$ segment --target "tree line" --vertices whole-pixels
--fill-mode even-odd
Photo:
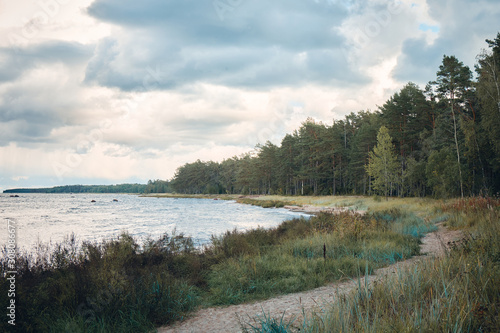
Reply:
[[[204,162],[199,160],[179,167],[171,181],[165,182],[167,190],[182,193],[318,195],[360,194],[365,195],[379,194],[389,196],[422,196],[451,197],[484,194],[497,194],[500,189],[500,32],[494,40],[486,40],[489,47],[477,56],[476,75],[474,80],[472,71],[454,56],[444,56],[435,78],[423,89],[411,82],[407,84],[375,111],[362,111],[350,114],[328,125],[309,118],[298,129],[284,137],[279,146],[269,142],[257,145],[254,151],[219,162]]]
[[[26,188],[12,189],[4,190],[3,193],[144,193],[148,185],[142,184],[119,184],[117,185],[73,185],[59,186],[48,188]]]

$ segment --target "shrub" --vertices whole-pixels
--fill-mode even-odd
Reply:
[[[286,221],[274,229],[257,229],[244,232],[233,230],[212,239],[212,243],[203,249],[195,248],[192,239],[176,232],[165,234],[157,239],[147,239],[141,246],[127,232],[112,240],[78,244],[73,236],[58,244],[40,244],[33,253],[20,253],[16,259],[17,279],[17,296],[23,303],[16,315],[23,319],[14,329],[22,332],[51,331],[101,332],[106,331],[150,331],[154,326],[167,324],[180,319],[199,305],[230,304],[318,287],[328,282],[357,275],[363,268],[368,272],[383,265],[407,258],[418,253],[418,237],[431,229],[429,223],[414,215],[396,209],[372,214],[361,215],[351,212],[336,214],[321,213],[308,219],[302,218]],[[499,238],[479,240],[475,234],[473,252],[478,253],[482,247],[489,258],[498,258]],[[3,278],[0,282],[0,302],[7,302],[7,281]],[[7,250],[5,247],[0,262],[3,272],[7,270]],[[0,330],[7,330],[6,321],[0,323]]]

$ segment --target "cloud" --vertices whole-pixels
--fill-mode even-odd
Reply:
[[[169,90],[197,83],[205,83],[255,89],[267,89],[280,86],[297,86],[314,83],[330,85],[340,82],[347,84],[358,84],[367,82],[367,77],[356,68],[351,68],[342,50],[345,39],[337,30],[349,10],[342,2],[318,2],[303,0],[283,0],[270,2],[250,1],[230,2],[231,10],[226,10],[222,18],[215,5],[216,1],[165,1],[151,0],[139,3],[135,1],[97,0],[86,11],[95,18],[121,26],[121,32],[113,37],[101,40],[86,72],[86,82],[131,91],[142,89],[148,74],[148,66],[158,66],[163,78],[154,83],[153,89]]]
[[[444,55],[454,55],[472,69],[475,63],[475,56],[486,46],[484,40],[496,35],[498,28],[498,19],[500,15],[500,8],[497,1],[491,0],[468,1],[464,0],[427,0],[429,17],[439,24],[439,31],[431,31],[436,37],[429,40],[428,35],[424,34],[405,40],[402,47],[402,52],[398,60],[398,64],[394,71],[394,76],[401,81],[412,81],[423,84],[434,79],[437,71]]]
[[[85,45],[73,42],[49,41],[43,43],[21,47],[4,47],[0,48],[0,79],[0,83],[12,81],[17,79],[25,73],[33,69],[42,67],[51,64],[59,63],[71,66],[82,62],[88,60],[93,53],[93,47],[90,45]]]
[[[42,9],[39,4],[21,0],[6,12],[0,12],[0,172],[0,182],[22,186],[28,184],[95,183],[170,178],[179,165],[197,160],[220,160],[249,151],[257,144],[269,140],[278,145],[284,135],[293,131],[309,116],[328,123],[354,111],[376,108],[410,80],[421,84],[433,79],[443,54],[453,54],[471,67],[486,38],[495,38],[499,8],[495,1],[379,0],[278,0],[274,1],[232,0],[144,0],[88,0],[63,4],[38,30],[37,34],[21,43],[8,42],[12,33],[20,35]],[[18,175],[29,175],[29,179],[23,179]]]

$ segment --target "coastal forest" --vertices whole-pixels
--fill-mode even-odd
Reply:
[[[286,135],[279,146],[269,142],[257,145],[254,151],[219,162],[198,160],[179,167],[173,179],[168,182],[158,180],[148,182],[147,192],[173,191],[184,194],[236,194],[329,195],[361,195],[459,197],[475,195],[496,195],[500,190],[500,32],[494,40],[486,40],[488,48],[478,54],[474,72],[454,56],[444,55],[435,76],[424,88],[409,82],[374,111],[367,110],[349,114],[344,118],[328,124],[309,118],[295,131]]]
[[[174,228],[158,237],[135,238],[126,231],[111,239],[80,241],[75,233],[59,243],[38,244],[32,250],[18,249],[11,239],[17,237],[9,226],[9,242],[0,249],[0,267],[4,276],[0,281],[0,301],[8,318],[0,322],[0,332],[142,332],[207,331],[220,324],[224,332],[238,331],[216,311],[228,311],[244,332],[500,332],[500,198],[495,198],[500,190],[500,32],[477,57],[476,75],[454,56],[444,56],[434,79],[424,89],[410,82],[375,111],[360,111],[328,125],[308,118],[300,128],[284,137],[279,146],[269,142],[257,146],[253,152],[219,162],[198,161],[180,166],[172,180],[150,180],[147,185],[125,184],[115,187],[60,187],[53,191],[78,192],[125,190],[135,191],[142,185],[144,193],[178,192],[179,196],[161,195],[157,197],[209,197],[265,207],[310,206],[318,209],[314,215],[284,221],[274,228],[234,229],[219,235],[212,235],[209,243],[201,244]],[[272,299],[278,317],[261,307],[262,314],[247,310],[240,315],[229,306]],[[307,309],[301,291],[318,289],[331,303],[318,303]],[[274,298],[287,293],[300,302],[301,312],[293,314],[290,303],[282,302],[283,312]],[[213,318],[201,331],[182,324],[190,322],[200,323],[203,312]],[[239,193],[258,194],[283,194],[239,198]],[[224,194],[215,196],[190,196],[203,193]],[[337,195],[328,197],[312,197],[324,194]]]

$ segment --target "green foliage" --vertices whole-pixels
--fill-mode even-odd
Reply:
[[[22,305],[17,308],[16,316],[23,319],[17,321],[15,329],[20,332],[59,331],[96,332],[121,331],[125,332],[150,331],[154,326],[171,322],[182,318],[184,314],[194,309],[199,302],[198,289],[195,285],[199,280],[199,268],[202,264],[200,257],[194,255],[185,237],[181,235],[165,236],[157,242],[150,243],[145,251],[139,251],[139,246],[129,234],[122,234],[118,239],[97,243],[84,243],[76,248],[73,237],[51,249],[47,246],[39,246],[36,253],[21,253],[16,260],[18,274],[16,278],[17,292],[16,298],[22,301]],[[0,290],[6,291],[7,283],[3,278],[0,283]],[[3,305],[7,300],[7,292],[0,296]],[[5,249],[1,265],[5,272]],[[8,327],[0,326],[6,331]]]
[[[444,148],[438,151],[433,151],[429,157],[425,170],[427,178],[427,183],[435,197],[448,198],[446,197],[459,195],[459,186],[456,175],[458,171],[457,161],[450,148]]]
[[[435,86],[437,93],[437,97],[444,106],[440,119],[440,125],[442,125],[443,131],[442,133],[446,133],[446,130],[453,134],[453,141],[456,154],[458,172],[453,175],[459,179],[459,188],[462,198],[464,193],[461,151],[464,148],[459,144],[460,138],[459,126],[464,118],[459,115],[466,113],[467,108],[464,102],[469,97],[470,93],[472,74],[469,68],[453,56],[447,56],[445,55],[437,73],[437,80],[430,83]],[[443,142],[446,138],[446,137],[443,138]]]
[[[430,101],[426,99],[424,92],[415,84],[410,82],[401,89],[401,91],[395,94],[380,108],[383,125],[387,127],[391,138],[395,146],[395,150],[398,154],[398,158],[400,182],[394,186],[399,196],[405,195],[422,196],[425,185],[425,174],[420,173],[422,161],[426,162],[422,152],[423,147],[421,137],[432,130],[432,123],[429,121],[432,116],[432,110]]]
[[[476,69],[478,76],[476,85],[478,98],[481,104],[481,128],[486,135],[483,144],[490,147],[488,150],[491,154],[488,159],[497,175],[496,179],[499,181],[498,171],[500,170],[500,140],[497,139],[500,137],[500,53],[500,34],[499,32],[494,40],[485,40],[491,50],[482,52],[478,57],[478,62]]]
[[[172,189],[170,183],[171,182],[159,180],[155,180],[153,181],[149,180],[143,192],[143,193],[147,194],[152,193],[168,193],[172,192]]]
[[[383,125],[379,130],[377,137],[377,144],[369,155],[369,162],[367,169],[368,174],[374,178],[373,183],[374,189],[379,191],[387,197],[388,197],[394,185],[398,183],[398,177],[397,173],[398,167],[397,159],[388,129]]]

